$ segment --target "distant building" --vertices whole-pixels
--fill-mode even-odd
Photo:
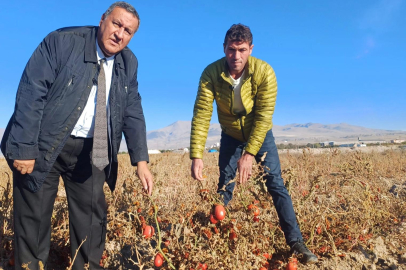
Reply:
[[[368,146],[364,143],[359,143],[355,146],[360,147],[365,147]]]
[[[162,153],[158,150],[148,150],[148,154],[160,154]]]
[[[406,142],[406,140],[398,139],[394,139],[396,140],[391,140],[391,143],[394,143],[399,144],[405,142]]]
[[[340,144],[339,147],[354,147],[355,145],[355,143],[349,143],[345,144]]]
[[[335,142],[333,141],[326,141],[324,142],[320,142],[320,146],[325,147],[330,146],[334,146],[335,144]]]

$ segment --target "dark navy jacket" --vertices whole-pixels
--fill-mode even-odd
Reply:
[[[19,160],[36,159],[34,170],[31,174],[26,174],[23,185],[35,193],[41,186],[72,131],[85,106],[98,71],[97,65],[96,42],[97,27],[88,27],[74,27],[59,29],[49,34],[37,48],[26,65],[18,88],[14,112],[6,128],[1,144],[1,149],[9,164],[14,160]],[[105,169],[109,186],[113,191],[116,183],[118,166],[117,157],[123,131],[125,136],[132,166],[141,161],[148,161],[145,121],[141,104],[141,98],[138,92],[137,69],[138,63],[134,54],[127,47],[115,56],[114,66],[109,98],[111,133],[111,151],[110,156],[111,164]]]

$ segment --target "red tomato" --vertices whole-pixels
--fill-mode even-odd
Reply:
[[[207,270],[208,267],[206,263],[202,263],[204,264],[199,263],[198,269]]]
[[[289,262],[286,266],[286,270],[297,270],[297,263],[291,262]]]
[[[251,204],[249,205],[248,205],[247,209],[250,210],[251,210],[256,206],[252,204]]]
[[[253,213],[255,217],[259,216],[260,212],[261,211],[257,208],[256,207],[253,211]]]
[[[218,221],[213,215],[212,213],[210,216],[210,221],[212,224],[216,224]]]
[[[268,270],[266,269],[268,268],[262,267],[258,270]]]
[[[154,265],[157,267],[161,267],[163,263],[163,256],[159,253],[157,254],[156,254],[154,262]]]
[[[289,259],[289,263],[286,266],[286,270],[297,270],[298,264],[297,266],[298,262],[297,258],[296,258],[293,257]]]
[[[226,213],[225,208],[221,205],[216,205],[214,211],[214,217],[218,220],[223,220],[225,217]]]
[[[259,222],[259,219],[256,215],[253,219],[254,222]]]
[[[263,253],[263,256],[267,259],[269,259],[270,256],[269,253]]]
[[[147,225],[147,227],[146,225],[143,231],[143,235],[146,239],[151,238],[154,234],[154,228],[151,226]]]

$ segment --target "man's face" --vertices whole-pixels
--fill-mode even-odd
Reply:
[[[114,55],[118,53],[126,47],[137,30],[139,23],[138,19],[131,13],[120,7],[115,7],[113,11],[106,17],[103,15],[99,24],[99,28],[97,36],[98,43],[105,56],[109,57]]]
[[[229,40],[225,46],[224,44],[224,50],[226,59],[228,64],[229,70],[230,75],[234,75],[239,77],[242,73],[250,55],[251,55],[254,44],[250,46],[248,42],[230,41]]]

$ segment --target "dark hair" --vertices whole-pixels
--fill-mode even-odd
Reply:
[[[122,1],[118,1],[118,2],[113,3],[106,11],[104,14],[104,18],[105,18],[115,9],[113,8],[119,7],[124,9],[128,12],[134,15],[138,20],[138,26],[137,30],[138,30],[140,23],[140,18],[138,13],[132,5],[126,2]]]
[[[251,31],[249,27],[242,24],[233,24],[227,32],[224,41],[224,46],[226,46],[228,41],[232,41],[232,42],[236,41],[241,42],[248,42],[251,47],[253,41],[253,37]]]

